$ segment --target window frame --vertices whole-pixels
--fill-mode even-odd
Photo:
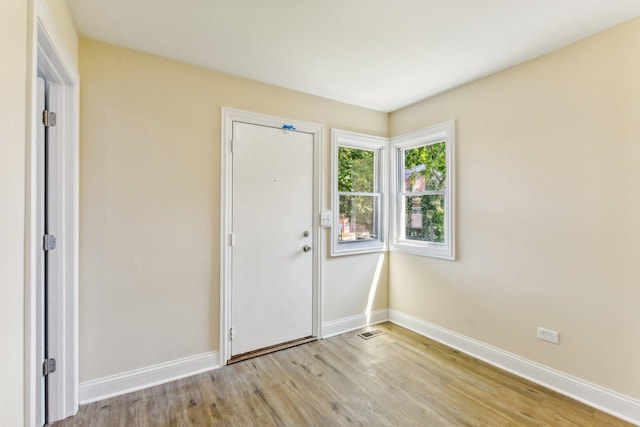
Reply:
[[[418,255],[451,260],[455,260],[455,147],[455,122],[451,120],[446,122],[403,135],[391,139],[390,147],[391,177],[391,192],[389,213],[391,238],[389,247],[391,251],[403,252]],[[404,168],[402,152],[409,149],[435,144],[444,141],[445,147],[446,179],[444,225],[445,242],[442,244],[438,243],[405,239],[402,233],[405,216],[401,211],[403,207],[402,198],[408,193],[404,188],[404,179],[400,175],[404,173]]]
[[[332,129],[331,138],[332,155],[331,160],[332,182],[332,199],[333,203],[331,237],[331,256],[339,256],[355,254],[379,252],[387,250],[386,241],[388,226],[388,210],[387,206],[388,180],[387,153],[389,142],[387,138],[379,137],[336,129]],[[345,242],[338,239],[337,232],[339,225],[340,196],[346,193],[338,191],[338,151],[340,147],[354,148],[373,151],[378,155],[374,162],[374,172],[378,186],[377,191],[370,193],[378,195],[378,209],[377,220],[378,238],[365,241],[355,241]],[[354,195],[363,195],[364,193],[353,192]]]

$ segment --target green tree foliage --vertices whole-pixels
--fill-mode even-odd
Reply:
[[[404,191],[409,192],[432,191],[438,191],[440,194],[407,196],[405,217],[406,233],[406,238],[412,240],[428,241],[440,243],[444,243],[444,191],[446,187],[446,149],[444,141],[436,144],[409,149],[404,152],[404,170],[405,176]],[[416,222],[422,223],[420,227]]]
[[[339,147],[338,152],[338,192],[374,192],[374,152],[372,151],[347,147]]]
[[[446,166],[445,143],[441,142],[435,144],[413,148],[405,151],[404,160],[405,171],[411,187],[407,186],[406,191],[411,191],[417,180],[421,178],[425,180],[424,190],[444,190],[446,187]]]

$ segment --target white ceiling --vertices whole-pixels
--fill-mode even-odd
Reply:
[[[78,31],[86,37],[287,88],[385,112],[392,111],[446,90],[533,58],[640,15],[640,0],[68,0]]]

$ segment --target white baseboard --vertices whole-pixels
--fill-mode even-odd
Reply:
[[[205,372],[220,367],[219,352],[209,352],[151,366],[82,383],[79,386],[79,401],[80,405],[128,393]]]
[[[634,424],[640,425],[640,401],[593,384],[510,353],[422,320],[394,310],[389,310],[389,321],[470,355],[476,358],[551,389]]]
[[[357,329],[367,326],[388,321],[389,319],[388,309],[383,309],[368,313],[364,313],[336,320],[322,323],[322,338],[327,338]]]

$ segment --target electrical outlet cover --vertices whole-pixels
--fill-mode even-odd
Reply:
[[[559,332],[540,327],[538,327],[537,330],[537,338],[543,340],[550,342],[554,344],[559,344]]]

